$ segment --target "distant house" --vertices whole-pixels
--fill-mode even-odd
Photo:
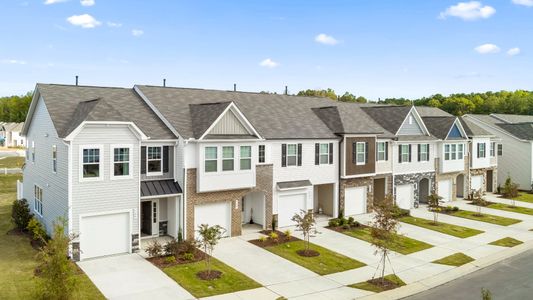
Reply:
[[[0,123],[0,145],[7,147],[21,147],[25,145],[25,137],[21,136],[20,132],[21,133],[24,123]]]

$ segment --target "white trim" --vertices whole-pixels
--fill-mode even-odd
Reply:
[[[329,157],[330,151],[333,151],[330,148],[330,143],[319,143],[319,151],[318,155],[319,157],[318,162],[319,164],[317,165],[329,165]],[[326,153],[322,153],[321,151],[322,145],[326,145],[327,147],[327,151]],[[327,162],[325,163],[324,164],[321,160],[322,156],[326,156],[327,158]]]
[[[265,139],[261,139],[257,138],[259,139],[212,139],[196,140],[192,139],[188,140],[189,142],[206,143],[210,143],[217,142],[221,143],[228,142],[251,142],[266,141]]]
[[[388,160],[387,153],[388,149],[388,141],[378,140],[376,142],[376,157],[375,161],[378,162],[387,162]],[[379,144],[383,144],[384,145],[383,156],[384,156],[383,159],[379,159],[379,155],[380,151],[379,148]]]
[[[31,121],[37,105],[37,103],[41,97],[38,87],[38,84],[36,84],[34,89],[34,93],[30,105],[29,110],[26,116],[23,127],[21,131],[21,136],[26,136],[26,134],[31,124]]]
[[[79,145],[79,159],[78,163],[79,171],[79,182],[81,182],[102,181],[104,178],[104,146],[101,144],[86,144],[82,145]],[[87,149],[99,149],[99,176],[97,177],[88,177],[86,179],[83,175],[83,165],[84,167],[83,158],[83,151]]]
[[[452,125],[449,129],[447,134],[445,138],[445,140],[447,140],[452,129],[454,125],[457,125],[463,138],[468,139],[468,135],[467,135],[465,130],[464,129],[464,128],[459,120],[460,119],[456,117],[453,124]]]
[[[152,196],[141,196],[140,199],[143,200],[155,199],[159,198],[174,197],[181,195],[183,194],[181,193],[178,193],[174,194],[168,194]]]
[[[286,146],[286,166],[284,167],[298,167],[298,143],[287,143]],[[296,150],[296,152],[293,156],[292,154],[291,157],[294,156],[295,158],[295,164],[293,165],[289,165],[289,145],[294,145]]]
[[[164,150],[164,146],[160,145],[155,145],[151,146],[146,146],[146,175],[147,177],[152,176],[162,176],[164,172],[163,173],[164,160],[164,156],[163,154]],[[149,153],[148,149],[150,148],[160,148],[160,156],[161,156],[159,160],[160,162],[160,171],[158,172],[150,172],[148,168],[149,161],[148,157]],[[156,161],[158,159],[152,159],[152,161]]]
[[[235,114],[236,112],[238,118],[241,122],[243,121],[246,128],[249,133],[256,136],[260,139],[263,139],[260,134],[259,134],[248,120],[240,110],[235,104],[233,100],[205,131],[202,135],[198,140],[203,140],[208,133],[212,130],[224,115],[231,109],[231,111]]]
[[[137,85],[136,84],[133,88],[134,90],[140,97],[149,107],[159,118],[169,129],[176,137],[181,138],[183,138],[182,137],[166,118],[163,115],[149,99],[145,96]]]
[[[44,205],[43,198],[44,189],[39,185],[34,183],[33,196],[33,212],[34,212],[39,216],[42,218],[43,218],[43,203]],[[36,189],[37,187],[40,191],[40,199],[37,199],[36,195]],[[36,203],[39,202],[40,202],[40,209],[41,211],[36,210]]]
[[[367,173],[363,174],[353,175],[341,176],[341,179],[361,178],[362,177],[371,177],[377,175],[377,173]],[[391,173],[388,171],[384,173],[378,173],[380,174],[384,174]]]
[[[110,180],[120,180],[129,179],[133,178],[133,162],[132,158],[133,152],[133,145],[131,144],[111,144],[110,147],[109,164],[110,162]],[[114,160],[115,156],[114,154],[114,150],[119,148],[124,148],[129,149],[128,154],[128,159],[127,163],[128,163],[129,174],[127,175],[114,175],[114,166],[115,162]]]
[[[398,136],[399,136],[398,132],[399,133],[405,123],[411,115],[411,113],[414,113],[416,120],[415,120],[419,126],[421,126],[422,131],[423,131],[425,136],[430,136],[430,134],[422,119],[415,108],[415,106],[411,106],[411,108],[410,110],[402,122],[396,133],[393,135]]]
[[[356,153],[356,165],[366,165],[367,161],[366,160],[366,155],[367,151],[366,146],[366,142],[358,142],[354,143],[356,144],[355,155]],[[363,153],[362,151],[363,157],[363,161],[361,162],[359,162],[359,154],[362,154],[358,151],[358,147],[361,143],[363,146]]]
[[[68,136],[63,139],[67,141],[72,141],[83,129],[86,125],[127,125],[131,128],[133,129],[133,133],[142,140],[147,140],[150,138],[144,134],[135,124],[134,122],[112,121],[84,121],[74,129]]]

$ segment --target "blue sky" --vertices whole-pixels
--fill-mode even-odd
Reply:
[[[339,93],[346,91],[373,99],[391,97],[421,97],[437,93],[472,92],[492,90],[533,89],[533,0],[471,1],[341,1],[335,0],[313,1],[282,0],[278,1],[202,1],[28,0],[3,0],[0,8],[0,96],[24,93],[33,89],[36,82],[74,84],[74,75],[80,75],[80,84],[130,87],[134,84],[161,84],[164,77],[170,86],[229,89],[237,82],[238,90],[282,92],[286,84],[291,92],[309,88],[333,88]]]

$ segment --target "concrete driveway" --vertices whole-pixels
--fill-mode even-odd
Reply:
[[[156,267],[137,254],[128,254],[124,255],[100,258],[77,263],[91,280],[103,294],[107,299],[195,299],[192,295]]]

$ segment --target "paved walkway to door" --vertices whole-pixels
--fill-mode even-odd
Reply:
[[[128,254],[124,255],[100,258],[79,262],[78,264],[107,299],[182,299],[195,299],[192,295],[152,264],[137,254]]]

